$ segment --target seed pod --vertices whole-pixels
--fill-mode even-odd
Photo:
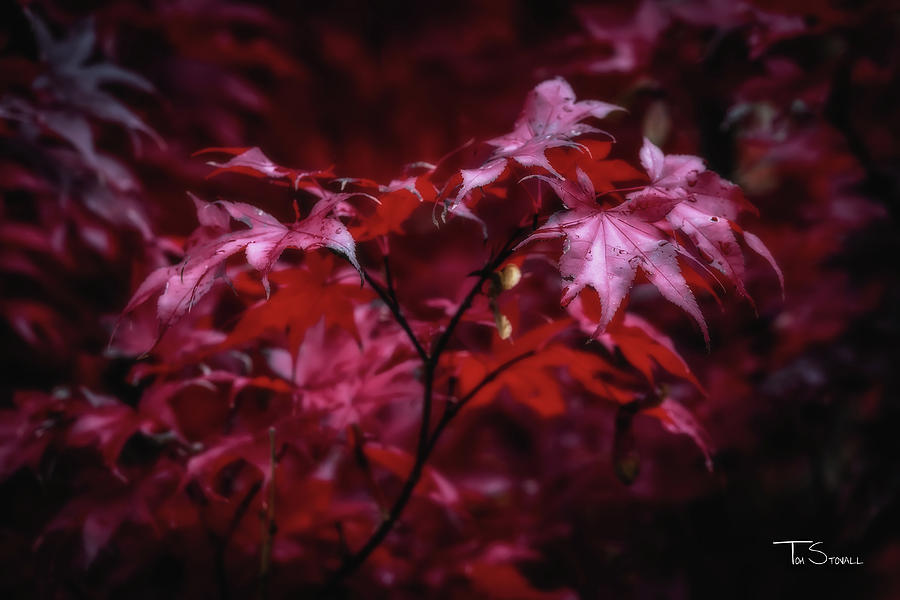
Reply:
[[[500,284],[503,290],[508,290],[516,286],[521,279],[521,271],[515,264],[508,264],[499,272],[500,280]]]
[[[512,325],[508,318],[503,314],[498,311],[495,314],[495,323],[499,336],[502,340],[506,340],[511,336],[512,330]]]

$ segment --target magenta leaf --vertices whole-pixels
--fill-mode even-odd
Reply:
[[[597,291],[602,302],[602,315],[597,327],[597,333],[604,331],[621,306],[633,285],[639,268],[664,297],[686,311],[699,325],[707,342],[709,338],[706,324],[695,298],[681,272],[677,258],[682,251],[665,232],[651,223],[659,214],[649,210],[639,199],[628,201],[612,209],[603,209],[595,202],[593,185],[587,176],[579,171],[579,184],[549,181],[566,204],[573,209],[556,213],[526,241],[565,236],[564,250],[559,265],[562,276],[568,283],[561,302],[567,305],[588,285]]]
[[[286,226],[271,215],[249,204],[222,201],[210,204],[195,199],[199,220],[212,234],[203,237],[190,248],[180,264],[159,269],[151,274],[135,293],[124,312],[130,312],[161,290],[157,306],[157,318],[164,329],[188,312],[212,287],[218,277],[223,274],[226,260],[243,250],[249,265],[261,273],[263,286],[269,295],[268,274],[286,248],[309,250],[328,248],[342,255],[358,270],[354,241],[346,226],[332,214],[344,194],[332,194],[322,191],[322,198],[307,217]],[[246,225],[247,229],[228,231],[229,217]]]
[[[462,171],[463,180],[451,205],[458,203],[474,189],[494,182],[503,172],[510,159],[523,167],[537,167],[561,179],[546,157],[545,151],[555,147],[583,148],[572,139],[585,133],[606,133],[582,121],[591,117],[601,119],[621,107],[594,100],[576,101],[573,89],[563,78],[557,78],[542,82],[530,93],[511,133],[491,139],[487,143],[496,148],[489,160],[479,167]]]

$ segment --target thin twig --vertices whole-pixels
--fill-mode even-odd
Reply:
[[[519,230],[509,239],[494,259],[490,261],[479,273],[479,277],[466,296],[441,336],[435,344],[431,353],[432,368],[436,367],[441,355],[446,347],[463,315],[471,306],[485,282],[500,265],[512,253],[511,249],[515,240],[518,236]]]
[[[384,254],[383,260],[385,276],[385,280],[388,292],[391,299],[395,305],[399,305],[396,295],[396,292],[393,281],[392,273],[388,256]]]
[[[466,404],[480,392],[483,388],[493,381],[506,370],[521,361],[535,355],[535,350],[529,350],[503,363],[485,375],[479,383],[469,392],[457,402],[448,404],[445,410],[437,424],[430,438],[425,453],[427,459],[441,435],[443,431],[449,423],[462,409]]]
[[[417,353],[423,362],[427,362],[429,358],[425,350],[412,330],[408,322],[402,313],[399,305],[393,297],[393,292],[389,293],[363,269],[363,275],[365,280],[379,296],[382,300],[389,308],[395,320],[402,328],[413,345]]]

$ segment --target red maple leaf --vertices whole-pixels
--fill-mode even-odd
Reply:
[[[711,442],[707,433],[688,409],[673,399],[667,397],[657,406],[646,409],[642,412],[659,420],[665,429],[670,432],[688,435],[702,451],[705,457],[707,469],[713,470],[713,463],[711,453]]]
[[[324,317],[326,325],[336,324],[359,338],[353,310],[356,305],[374,298],[373,291],[360,287],[355,277],[348,281],[346,275],[354,275],[349,269],[335,271],[334,258],[310,253],[306,258],[302,268],[292,268],[272,273],[271,279],[278,287],[270,298],[261,300],[243,312],[237,324],[222,343],[221,348],[235,347],[259,340],[264,334],[274,331],[287,332],[289,349],[294,355],[301,343],[307,330]]]
[[[455,373],[458,378],[461,396],[475,393],[470,402],[472,406],[484,405],[492,401],[503,389],[507,389],[515,401],[530,407],[541,417],[559,416],[565,412],[564,385],[558,375],[563,370],[568,371],[570,376],[594,395],[616,402],[622,402],[631,397],[629,392],[623,392],[612,380],[612,367],[598,355],[573,349],[553,339],[572,323],[567,319],[561,319],[536,328],[510,343],[495,336],[490,353],[485,355],[460,352],[454,357]],[[498,375],[485,383],[481,388],[476,387],[491,373],[507,365]]]
[[[690,382],[699,390],[703,391],[703,387],[693,374],[686,362],[676,350],[673,341],[644,319],[634,313],[625,312],[621,318],[614,319],[605,332],[597,338],[610,351],[618,348],[626,360],[642,373],[651,384],[655,383],[654,366],[657,365],[669,373]],[[596,330],[596,322],[601,319],[602,308],[599,298],[592,290],[585,290],[568,306],[568,310],[580,323],[584,331],[590,335]]]

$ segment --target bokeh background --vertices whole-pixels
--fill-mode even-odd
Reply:
[[[99,451],[90,444],[23,443],[24,424],[31,422],[24,393],[94,393],[133,406],[141,392],[127,378],[136,358],[107,350],[112,326],[139,281],[164,260],[167,242],[192,231],[196,220],[186,190],[211,197],[259,195],[259,188],[235,176],[206,181],[209,166],[191,154],[205,147],[261,147],[277,163],[387,181],[415,160],[434,162],[473,138],[486,139],[507,131],[529,89],[547,77],[565,76],[579,95],[625,106],[612,125],[620,147],[637,149],[645,135],[669,153],[699,154],[716,172],[740,185],[762,215],[748,226],[766,242],[785,273],[786,297],[762,267],[748,285],[757,310],[730,297],[723,310],[705,305],[712,335],[711,351],[673,310],[655,313],[709,393],[691,406],[715,446],[715,470],[709,474],[689,439],[660,432],[656,424],[635,422],[640,472],[632,482],[621,481],[613,464],[614,408],[549,423],[499,408],[456,423],[436,461],[450,476],[490,481],[501,497],[481,514],[482,526],[500,538],[524,531],[535,551],[518,562],[535,598],[900,597],[900,451],[897,367],[898,239],[900,6],[895,2],[744,1],[706,0],[581,3],[510,2],[270,2],[117,1],[8,3],[0,9],[0,314],[3,419],[0,426],[0,589],[5,598],[219,597],[212,557],[178,551],[179,538],[124,523],[108,533],[102,548],[86,549],[77,523],[59,519],[74,503],[87,505],[117,492],[109,479],[83,476]],[[524,592],[483,583],[430,587],[427,568],[409,568],[399,589],[366,574],[351,597],[519,598]],[[859,557],[862,566],[791,566],[787,551],[773,540],[819,540],[831,555]],[[437,528],[415,532],[415,552],[457,561]],[[276,597],[304,589],[288,565],[275,565]],[[250,589],[237,568],[231,597],[245,597]],[[129,439],[126,451],[139,456],[152,451]],[[44,24],[54,46],[43,45],[35,21]],[[106,70],[80,71],[80,64],[107,65]]]

